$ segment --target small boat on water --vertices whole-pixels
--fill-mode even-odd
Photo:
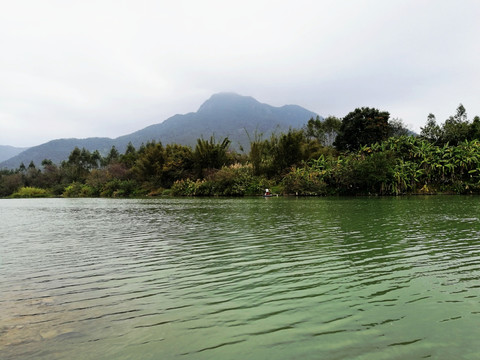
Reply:
[[[266,190],[265,188],[265,192],[263,196],[264,197],[272,197],[273,195],[268,188]]]

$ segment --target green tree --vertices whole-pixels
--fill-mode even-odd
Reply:
[[[358,108],[348,114],[344,117],[338,134],[333,145],[340,151],[351,151],[359,149],[362,145],[368,145],[385,140],[389,137],[391,130],[389,123],[389,113],[385,111],[381,111],[375,108],[361,107],[363,108]]]
[[[209,141],[202,138],[197,139],[197,143],[193,155],[195,165],[197,169],[197,173],[201,178],[203,175],[203,171],[206,169],[219,169],[223,166],[228,165],[229,161],[228,151],[230,143],[230,141],[227,136],[222,142],[218,143],[215,140],[214,136],[212,136]]]
[[[44,159],[41,164],[43,168],[42,172],[39,176],[39,181],[37,182],[37,186],[48,189],[49,187],[55,195],[60,195],[63,190],[62,181],[62,173],[56,164],[54,164],[52,160],[48,159]]]
[[[290,129],[288,133],[280,135],[277,145],[273,150],[274,151],[273,164],[276,174],[280,174],[288,170],[291,166],[299,164],[303,160],[305,160],[305,150],[303,146],[306,140],[303,132],[299,130],[294,130]]]
[[[470,125],[467,116],[466,109],[461,103],[457,108],[455,116],[450,116],[445,122],[443,126],[443,143],[448,143],[451,145],[456,145],[465,140],[468,139],[470,129]]]
[[[268,140],[264,140],[261,133],[255,132],[253,140],[247,132],[250,143],[250,150],[248,156],[248,160],[252,165],[252,171],[255,176],[261,175],[266,173],[266,165],[268,161],[268,157],[271,157],[271,152],[268,151],[269,145]]]
[[[324,146],[332,146],[333,143],[337,135],[340,130],[342,124],[341,120],[333,116],[329,116],[322,121],[318,115],[315,119],[311,118],[306,125],[305,134],[308,138],[314,139]]]
[[[166,146],[165,153],[166,159],[163,167],[162,182],[162,186],[170,188],[175,181],[192,176],[194,167],[193,152],[190,147],[176,144],[170,144]]]
[[[44,159],[41,164],[44,167],[53,165],[53,161],[49,159]]]
[[[402,119],[396,118],[394,118],[389,120],[390,132],[389,136],[392,137],[396,137],[407,136],[411,133],[407,127],[404,123]]]
[[[114,163],[118,162],[120,159],[120,154],[116,148],[115,146],[112,146],[109,152],[105,158],[103,159],[102,164],[104,166]]]
[[[25,173],[25,177],[24,181],[26,186],[39,186],[38,182],[41,171],[37,169],[33,161],[32,160],[29,164],[27,169]]]
[[[325,138],[322,144],[326,146],[332,146],[338,133],[339,133],[341,127],[342,121],[336,117],[332,116],[329,116],[324,120],[323,125],[325,136]]]
[[[92,153],[84,148],[80,149],[76,146],[70,154],[68,160],[62,162],[61,166],[69,182],[77,181],[80,182],[84,182],[90,170],[94,169],[99,167],[101,156],[97,150]]]
[[[325,132],[322,119],[317,115],[316,118],[310,118],[307,124],[305,129],[305,133],[308,138],[312,138],[322,143],[325,141]]]
[[[441,127],[436,123],[436,119],[434,114],[430,113],[427,118],[426,126],[422,127],[421,126],[421,130],[420,137],[430,142],[435,144],[440,142],[443,137],[443,131]]]
[[[469,132],[468,136],[469,140],[478,139],[480,139],[480,118],[479,116],[475,116],[470,126]]]
[[[124,154],[120,156],[120,162],[124,164],[128,169],[131,169],[134,165],[137,159],[137,151],[131,142],[129,142],[126,149]]]
[[[153,142],[148,144],[142,148],[142,152],[138,155],[138,159],[136,160],[135,164],[132,169],[138,180],[143,181],[148,181],[158,186],[161,184],[161,178],[165,161],[165,150],[162,144]]]

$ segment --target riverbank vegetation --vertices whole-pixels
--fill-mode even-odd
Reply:
[[[81,197],[131,197],[164,195],[185,196],[230,196],[261,195],[266,187],[279,194],[316,195],[385,195],[449,193],[462,194],[480,192],[480,117],[468,120],[465,108],[461,104],[455,113],[442,124],[437,124],[434,114],[430,114],[419,135],[414,134],[406,128],[401,120],[390,118],[388,112],[370,108],[357,108],[343,118],[310,119],[303,129],[296,129],[264,139],[260,134],[253,134],[250,139],[250,149],[233,151],[229,139],[198,139],[195,148],[176,144],[163,145],[159,142],[150,142],[137,149],[130,144],[122,154],[113,146],[106,156],[75,147],[67,160],[58,165],[47,159],[38,167],[33,162],[26,166],[22,164],[17,170],[1,170],[0,175],[0,197],[27,197],[50,196]]]

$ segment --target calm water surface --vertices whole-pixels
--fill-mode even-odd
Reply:
[[[375,359],[480,359],[480,197],[340,198],[157,199],[150,200],[62,199],[0,200],[0,359]]]

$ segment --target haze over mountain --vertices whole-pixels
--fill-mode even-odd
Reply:
[[[0,162],[7,160],[26,150],[28,148],[12,147],[14,146],[4,145],[0,145]]]
[[[130,141],[137,148],[143,143],[151,141],[160,141],[165,145],[171,143],[194,146],[198,138],[202,137],[206,139],[213,135],[218,141],[228,136],[234,148],[248,147],[249,141],[248,136],[253,137],[257,133],[267,137],[274,133],[286,132],[290,128],[299,128],[306,124],[311,117],[317,117],[315,113],[296,105],[288,105],[277,107],[261,103],[249,96],[243,96],[232,93],[220,93],[214,95],[199,107],[197,112],[180,115],[175,115],[160,123],[152,125],[130,134],[116,138],[58,139],[28,149],[0,164],[0,168],[16,168],[22,163],[28,165],[32,160],[38,167],[44,159],[50,159],[56,164],[68,158],[70,153],[75,147],[84,148],[90,151],[98,150],[105,155],[113,145],[122,153]]]

